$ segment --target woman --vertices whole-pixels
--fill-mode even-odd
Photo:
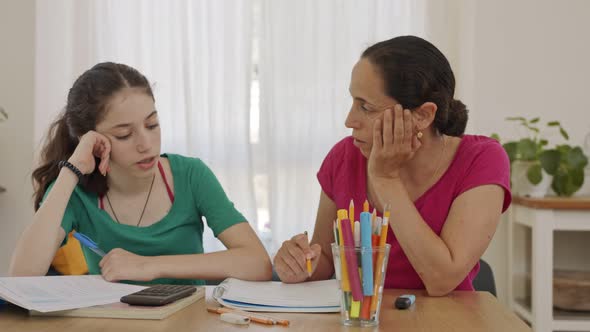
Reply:
[[[102,274],[107,281],[129,280],[150,283],[172,283],[203,284],[203,279],[222,279],[228,277],[252,280],[269,280],[272,272],[269,257],[250,226],[229,200],[212,172],[199,159],[170,154],[160,154],[161,136],[158,117],[150,84],[142,74],[126,65],[111,63],[99,63],[78,78],[69,92],[65,111],[53,125],[42,154],[42,164],[32,173],[36,187],[34,220],[19,240],[12,258],[10,274],[14,276],[45,275],[57,249],[67,241],[66,235],[73,229],[93,239],[106,254],[103,258],[87,248],[83,248],[90,274]],[[203,223],[202,218],[229,250],[205,254],[202,245]]]
[[[306,258],[311,258],[313,273],[310,280],[329,279],[334,272],[330,243],[334,241],[332,226],[338,209],[348,209],[351,198],[358,208],[366,200],[381,213],[387,203],[392,208],[387,242],[392,245],[384,287],[424,289],[432,296],[446,295],[453,290],[473,290],[472,281],[479,269],[479,260],[492,238],[502,213],[510,204],[509,163],[506,153],[497,141],[482,136],[464,135],[467,119],[467,110],[464,104],[454,99],[455,79],[447,59],[435,46],[417,36],[402,36],[378,43],[366,49],[352,71],[350,86],[353,103],[345,123],[353,134],[334,146],[325,159],[317,175],[322,189],[313,238],[309,246],[306,235],[300,234],[283,243],[274,260],[276,272],[284,283],[307,281]],[[360,220],[358,211],[354,220]]]

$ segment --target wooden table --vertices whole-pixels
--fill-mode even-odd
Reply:
[[[553,310],[553,279],[554,231],[590,231],[590,197],[584,197],[562,198],[558,197],[536,198],[515,197],[509,212],[508,253],[508,292],[511,309],[532,324],[535,332],[564,331],[590,331],[590,315],[586,313],[575,313]],[[513,230],[516,225],[528,227],[531,231],[532,246],[530,251],[531,269],[531,298],[520,298],[521,294],[517,294],[514,284],[516,278],[521,278],[529,272],[521,269],[526,265],[521,262],[515,263],[517,253]],[[520,248],[520,251],[528,252],[528,248]],[[588,254],[584,252],[579,254],[584,256]]]
[[[395,310],[392,305],[395,298],[402,294],[413,293],[407,290],[385,290],[380,324],[379,328],[355,328],[341,326],[339,313],[329,314],[287,314],[283,313],[271,314],[278,318],[289,319],[291,323],[290,327],[260,325],[252,323],[248,326],[239,326],[220,321],[218,315],[206,312],[206,305],[217,306],[211,297],[212,287],[207,285],[206,301],[202,300],[161,321],[81,318],[49,317],[30,317],[25,310],[12,305],[0,307],[0,331],[5,332],[17,331],[21,332],[34,331],[56,332],[71,331],[82,332],[105,331],[171,331],[175,332],[190,331],[307,331],[441,331],[467,331],[471,332],[484,331],[509,331],[514,332],[531,330],[522,320],[502,306],[489,292],[455,292],[446,297],[426,297],[424,291],[414,291],[417,297],[415,305],[407,310]]]

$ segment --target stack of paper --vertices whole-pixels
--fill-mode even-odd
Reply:
[[[297,284],[287,284],[280,282],[254,282],[238,280],[239,279],[228,278],[214,289],[214,298],[221,304],[227,307],[249,311],[284,312],[340,312],[340,299],[337,280],[331,280],[308,282]]]
[[[41,277],[8,277],[0,278],[0,298],[26,309],[42,312],[47,312],[73,309],[119,302],[121,297],[138,291],[147,287],[133,285],[107,282],[100,276],[93,275],[91,276],[63,276]]]

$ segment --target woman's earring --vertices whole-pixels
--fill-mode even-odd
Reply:
[[[418,131],[416,135],[417,138],[420,139],[424,136],[423,135],[422,131]]]

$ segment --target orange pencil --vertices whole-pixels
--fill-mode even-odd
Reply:
[[[306,258],[306,264],[308,275],[308,277],[311,277],[312,273],[312,267],[311,260],[310,258]],[[307,231],[304,231],[304,233],[307,237],[308,234]]]
[[[379,237],[378,235],[372,234],[372,242],[373,252],[372,256],[373,262],[373,269],[375,272],[376,264],[377,251],[375,251],[375,248],[378,246],[379,242]]]
[[[352,199],[351,200],[349,206],[349,214],[348,216],[350,220],[352,229],[354,229],[355,215],[354,207],[354,203]]]
[[[249,318],[253,322],[268,325],[276,325],[289,326],[290,322],[289,320],[277,319],[271,317],[260,315],[253,315],[249,313],[244,311],[231,309],[222,307],[214,308],[208,307],[206,311],[219,314],[226,313],[233,313],[241,315]]]
[[[369,212],[369,204],[368,200],[365,200],[363,204],[363,212]]]
[[[362,319],[366,319],[366,320],[370,319],[370,308],[372,300],[372,296],[364,296],[361,309],[360,318]]]
[[[378,251],[375,273],[374,285],[374,289],[370,309],[371,313],[374,313],[376,310],[378,299],[378,292],[382,277],[382,266],[384,258],[384,253],[386,242],[388,228],[388,224],[390,216],[389,205],[386,205],[383,217],[383,222],[381,228],[381,234],[379,238],[379,246],[383,251]]]

